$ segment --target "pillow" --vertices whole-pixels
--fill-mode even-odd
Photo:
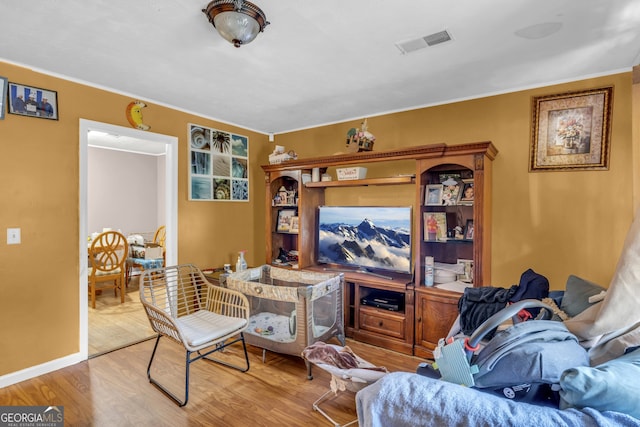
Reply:
[[[607,289],[596,284],[580,278],[571,274],[567,280],[566,288],[560,307],[569,317],[574,317],[592,305],[588,300],[591,296],[596,295]]]
[[[579,367],[565,370],[560,379],[560,408],[565,409],[573,407],[578,408],[590,407],[599,411],[613,411],[627,414],[636,418],[640,419],[640,361],[640,348],[622,356],[595,367]]]

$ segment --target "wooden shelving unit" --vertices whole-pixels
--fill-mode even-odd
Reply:
[[[457,145],[433,144],[386,151],[366,152],[293,160],[278,164],[261,166],[265,173],[266,195],[266,262],[271,265],[281,249],[299,251],[298,269],[324,270],[316,263],[317,208],[325,203],[325,189],[371,186],[411,185],[415,187],[415,202],[413,207],[414,225],[412,236],[412,264],[415,272],[413,276],[395,274],[392,280],[345,270],[345,320],[346,334],[355,339],[410,354],[429,356],[437,343],[436,337],[448,330],[457,313],[457,300],[461,294],[424,287],[424,258],[428,255],[441,262],[448,262],[457,257],[473,259],[474,286],[490,284],[491,206],[491,162],[498,152],[490,142]],[[475,230],[474,239],[460,239],[455,241],[425,242],[423,214],[430,209],[424,206],[425,186],[430,184],[439,173],[464,170],[473,176],[476,196],[472,207],[464,206],[462,219],[473,219]],[[302,174],[318,167],[323,173],[330,167],[335,167],[397,161],[415,160],[415,174],[344,181],[326,181],[301,183]],[[278,212],[282,207],[273,205],[274,197],[282,186],[297,193],[297,212],[300,226],[298,234],[277,233],[276,226]],[[387,292],[398,297],[399,305],[397,311],[363,305],[362,299],[373,292]]]

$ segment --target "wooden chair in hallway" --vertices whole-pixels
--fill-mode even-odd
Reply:
[[[125,264],[129,249],[128,243],[124,235],[116,231],[107,231],[98,235],[92,242],[89,249],[89,254],[90,266],[88,270],[88,285],[92,308],[96,308],[96,289],[113,289],[116,296],[119,289],[122,303],[125,301],[124,291],[125,285]]]

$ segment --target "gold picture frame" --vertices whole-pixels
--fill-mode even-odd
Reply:
[[[553,95],[533,97],[532,104],[531,141],[529,171],[592,170],[608,170],[611,124],[613,86]]]

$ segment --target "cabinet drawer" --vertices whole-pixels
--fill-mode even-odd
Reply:
[[[361,307],[359,314],[359,328],[365,330],[401,339],[405,339],[405,319],[403,315],[396,314],[389,312],[385,312],[381,310],[370,308]]]

